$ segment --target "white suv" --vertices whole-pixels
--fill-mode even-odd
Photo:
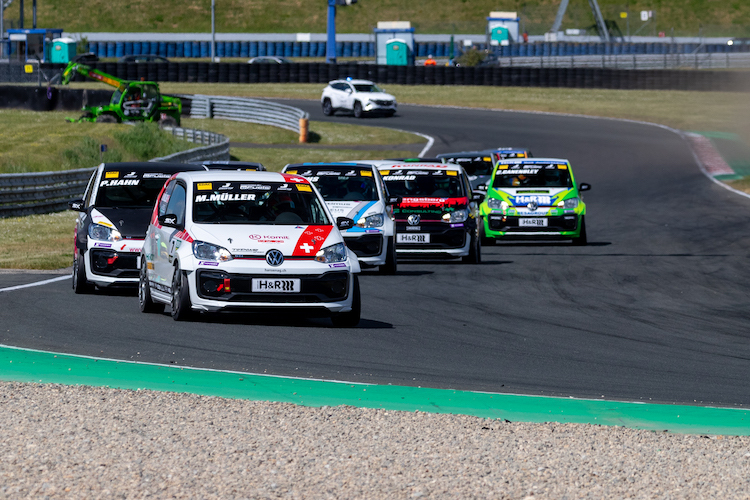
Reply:
[[[386,93],[373,82],[366,80],[359,80],[347,79],[331,81],[323,90],[321,101],[323,112],[326,116],[331,116],[337,111],[347,111],[353,113],[355,117],[360,118],[365,114],[383,114],[390,117],[396,113],[397,105],[395,97]]]

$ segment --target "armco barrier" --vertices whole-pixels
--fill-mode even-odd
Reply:
[[[0,174],[0,218],[16,217],[62,211],[68,208],[68,200],[82,197],[94,168],[65,171],[13,174]],[[187,163],[191,161],[212,160],[229,160],[229,138],[220,134],[199,130],[175,127],[165,129],[177,137],[203,146],[163,157],[150,160],[155,161]]]
[[[296,132],[300,138],[300,142],[307,142],[307,122],[310,116],[301,109],[264,100],[245,98],[204,95],[197,94],[179,97],[191,99],[191,109],[190,114],[191,118],[214,118],[270,125]]]
[[[605,67],[539,67],[495,66],[465,68],[459,67],[442,67],[426,71],[424,66],[385,66],[353,63],[333,65],[322,63],[277,64],[197,63],[139,64],[135,63],[121,64],[99,62],[91,65],[121,78],[129,78],[132,73],[145,80],[219,83],[220,79],[229,83],[326,83],[333,79],[350,77],[367,79],[385,84],[444,85],[494,85],[507,86],[596,88],[653,90],[746,91],[750,91],[750,72],[709,70],[705,71],[640,69],[636,70]],[[52,69],[53,65],[42,65],[43,69]]]

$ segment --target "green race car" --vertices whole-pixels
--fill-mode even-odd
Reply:
[[[577,187],[569,160],[561,159],[528,158],[501,160],[495,166],[488,188],[487,196],[480,206],[480,211],[483,218],[483,243],[493,243],[497,240],[524,239],[530,240],[543,239],[569,239],[576,245],[586,245],[587,239],[585,224],[586,206],[579,193],[590,189],[590,185],[583,183]]]

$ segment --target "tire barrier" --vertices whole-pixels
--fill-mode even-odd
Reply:
[[[623,89],[654,90],[732,91],[750,91],[750,71],[705,71],[641,69],[637,70],[609,68],[569,67],[528,67],[508,66],[458,67],[390,66],[352,63],[333,65],[324,63],[264,64],[187,62],[183,63],[106,63],[98,62],[90,65],[115,76],[127,79],[134,74],[147,81],[166,81],[212,83],[226,82],[241,83],[326,83],[331,80],[348,77],[366,79],[385,84],[434,85],[464,85]],[[41,64],[42,69],[47,75],[62,71],[63,65]]]
[[[750,52],[750,46],[743,44],[711,44],[654,42],[646,43],[554,42],[533,42],[497,47],[489,47],[484,43],[473,44],[479,50],[493,49],[499,57],[578,56],[657,54],[716,54]],[[90,42],[87,49],[101,57],[119,57],[131,55],[153,54],[165,57],[210,57],[210,46],[209,42],[184,41],[162,42],[134,42]],[[246,58],[272,55],[286,57],[325,57],[326,42],[216,41],[217,57]],[[336,57],[375,57],[375,41],[342,41],[336,43]],[[414,52],[417,57],[425,57],[430,54],[441,59],[450,55],[450,42],[414,42]],[[454,42],[453,53],[458,55],[462,47],[458,42]]]
[[[97,106],[107,104],[111,100],[112,91],[106,90],[60,88],[54,87],[36,87],[3,85],[0,94],[0,108],[19,108],[37,111],[74,111],[79,112],[83,106]]]

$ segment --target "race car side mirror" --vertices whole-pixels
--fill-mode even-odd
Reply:
[[[73,200],[68,202],[68,205],[70,209],[76,211],[81,212],[85,211],[84,202],[83,200]]]
[[[485,200],[486,194],[486,193],[482,191],[478,190],[474,190],[472,193],[472,201],[474,201],[480,203]]]
[[[587,191],[591,189],[591,185],[586,183],[581,183],[579,187],[579,191]]]
[[[388,198],[388,200],[387,204],[390,205],[397,205],[401,203],[402,201],[402,197],[394,196],[392,196]]]
[[[174,214],[166,214],[158,217],[158,220],[161,225],[165,227],[170,227],[178,229],[182,229],[182,226],[178,224],[178,217]]]
[[[355,226],[355,221],[352,219],[345,217],[338,217],[336,220],[336,224],[339,230],[347,230]]]

